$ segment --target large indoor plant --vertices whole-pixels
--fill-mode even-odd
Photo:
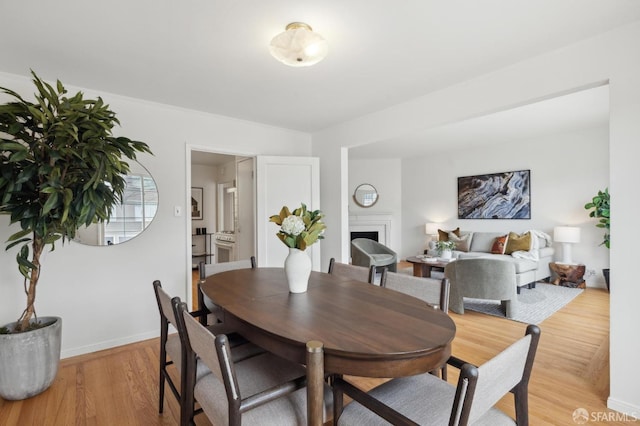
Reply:
[[[590,210],[589,215],[590,217],[599,219],[595,226],[604,229],[605,231],[602,243],[599,245],[603,245],[610,249],[610,195],[607,187],[604,191],[598,191],[597,195],[593,197],[591,201],[585,204],[584,209]],[[604,268],[603,272],[608,290],[609,288],[609,268]]]
[[[289,248],[289,254],[285,260],[284,268],[290,291],[294,293],[300,293],[306,291],[311,270],[311,260],[304,251],[319,240],[324,238],[323,234],[326,227],[322,220],[324,215],[320,210],[310,211],[303,202],[300,207],[291,212],[287,206],[283,206],[279,214],[271,216],[269,220],[281,227],[276,236]]]
[[[130,169],[123,157],[134,160],[137,152],[151,152],[145,143],[111,135],[112,129],[119,121],[102,99],[85,99],[81,91],[70,98],[60,80],[54,88],[32,72],[33,82],[36,88],[35,102],[28,101],[12,90],[0,86],[0,91],[11,98],[10,102],[0,105],[0,214],[10,215],[10,223],[19,225],[20,230],[8,238],[6,249],[17,248],[17,266],[23,278],[27,304],[17,321],[2,328],[0,338],[4,336],[12,341],[29,338],[30,330],[40,331],[50,325],[61,323],[59,318],[51,317],[46,320],[37,317],[35,308],[36,290],[42,269],[41,257],[45,249],[54,250],[56,242],[64,242],[74,238],[78,229],[96,222],[108,221],[113,206],[120,201],[126,184],[124,176]],[[22,368],[37,370],[42,366],[20,364],[33,356],[24,349],[10,350],[8,340],[0,345],[0,363],[10,371]],[[45,382],[44,389],[24,391],[19,395],[2,393],[8,373],[3,373],[0,391],[5,398],[20,399],[40,392],[50,385]],[[53,369],[54,378],[59,358],[59,341],[56,365]],[[18,367],[10,367],[15,360]],[[46,345],[57,345],[46,340]]]

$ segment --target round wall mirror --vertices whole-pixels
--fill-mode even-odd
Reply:
[[[376,189],[373,185],[369,184],[360,184],[355,190],[353,196],[354,200],[356,204],[362,207],[371,207],[377,202],[378,198],[378,194]]]
[[[120,204],[114,207],[109,222],[95,223],[87,227],[79,229],[74,240],[82,244],[97,246],[108,246],[123,243],[135,237],[145,230],[155,217],[158,206],[158,193],[155,181],[147,170],[136,161],[129,162],[130,169],[129,173],[125,175],[126,187]]]

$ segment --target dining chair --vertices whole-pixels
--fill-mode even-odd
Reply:
[[[154,280],[153,285],[154,291],[160,315],[160,348],[159,371],[159,413],[163,413],[165,388],[166,383],[180,404],[181,400],[181,394],[166,368],[173,364],[180,377],[183,369],[181,342],[179,336],[175,333],[169,334],[169,324],[176,328],[176,321],[174,312],[171,301],[171,296],[165,292],[159,280]],[[193,312],[196,316],[204,313]]]
[[[342,263],[335,261],[335,257],[330,259],[328,273],[330,274],[368,283],[374,284],[376,270],[376,266],[365,267]]]
[[[235,261],[211,264],[208,264],[203,261],[198,263],[199,278],[197,295],[198,299],[198,310],[208,309],[213,316],[211,319],[211,315],[201,317],[201,322],[204,326],[209,322],[216,322],[220,320],[220,308],[209,297],[204,294],[201,288],[201,284],[210,276],[219,273],[231,270],[251,268],[256,268],[256,260],[254,256],[252,256],[248,259],[244,259]]]
[[[404,293],[422,300],[429,305],[441,310],[445,313],[448,313],[450,283],[447,278],[437,279],[418,277],[401,273],[394,272],[390,272],[384,267],[380,281],[381,286]],[[436,370],[432,371],[433,374],[439,373],[441,378],[446,381],[447,379],[447,367],[446,364]]]
[[[160,280],[154,280],[153,285],[159,309],[161,321],[159,381],[159,413],[163,413],[165,382],[182,407],[183,396],[171,377],[167,367],[173,364],[181,381],[186,368],[186,350],[182,344],[180,333],[168,334],[170,324],[178,331],[178,322],[173,304],[180,301],[180,297],[172,297],[163,290]],[[233,360],[239,361],[264,352],[262,348],[245,341],[245,343],[235,345],[232,350]],[[234,330],[221,323],[206,327],[212,333],[220,333],[233,334]],[[202,363],[198,363],[196,369],[198,378],[209,371]],[[189,313],[192,317],[197,318],[208,314],[208,311],[194,311]]]
[[[490,360],[478,367],[452,356],[447,362],[460,370],[457,387],[429,373],[393,379],[380,385],[366,393],[340,378],[333,381],[337,399],[344,392],[356,401],[345,406],[341,413],[341,400],[334,400],[334,414],[338,425],[438,425],[462,426],[471,425],[528,425],[528,385],[540,336],[540,328],[534,325],[529,325],[526,330],[526,335]],[[514,393],[516,421],[493,406],[508,392]]]
[[[307,425],[306,370],[302,365],[286,360],[268,352],[237,362],[233,360],[227,336],[223,334],[214,335],[187,312],[186,304],[178,302],[173,306],[179,323],[178,328],[184,345],[187,349],[186,361],[185,402],[181,415],[181,425],[186,426],[193,423],[194,409],[194,400],[196,400],[212,424],[219,425]],[[332,409],[331,390],[325,383],[324,392],[323,422],[331,416]],[[199,378],[194,367],[199,360],[209,368],[210,373]]]
[[[394,272],[390,272],[387,268],[383,268],[380,283],[381,286],[413,296],[422,300],[435,308],[441,309],[443,312],[448,313],[450,283],[448,278],[438,279],[418,277],[411,275]]]

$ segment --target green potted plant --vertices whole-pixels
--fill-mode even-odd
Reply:
[[[453,241],[447,240],[449,241],[438,241],[435,243],[435,247],[439,255],[444,258],[447,259],[451,258],[452,254],[452,250],[456,249],[456,245],[454,241]]]
[[[57,317],[38,317],[35,310],[36,290],[42,270],[41,255],[45,249],[54,250],[56,242],[64,242],[73,239],[78,229],[96,222],[108,221],[113,206],[120,201],[126,184],[124,176],[129,170],[129,165],[122,157],[135,160],[137,152],[151,152],[146,144],[123,137],[112,137],[112,128],[120,122],[102,99],[85,99],[81,91],[70,98],[60,80],[55,88],[41,79],[32,71],[33,82],[36,87],[35,102],[28,101],[12,90],[0,86],[0,92],[12,98],[11,102],[0,105],[0,214],[10,215],[10,224],[18,224],[20,230],[9,237],[6,243],[6,250],[17,248],[17,267],[23,277],[26,296],[26,306],[17,321],[0,328],[0,396],[6,399],[23,399],[38,394],[47,388],[56,376],[60,353],[61,319]]]
[[[598,191],[597,195],[593,197],[591,201],[585,204],[584,209],[590,210],[589,215],[590,217],[599,219],[595,227],[605,229],[604,238],[600,245],[604,245],[608,250],[610,247],[610,195],[607,187],[604,191]],[[608,290],[609,288],[609,267],[603,270],[603,272]]]

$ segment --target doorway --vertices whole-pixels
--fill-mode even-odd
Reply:
[[[188,165],[189,183],[192,195],[191,200],[192,210],[187,231],[187,249],[191,267],[188,275],[192,290],[188,292],[193,304],[197,301],[198,262],[221,263],[255,256],[255,186],[254,157],[215,152],[192,147],[188,147]]]

